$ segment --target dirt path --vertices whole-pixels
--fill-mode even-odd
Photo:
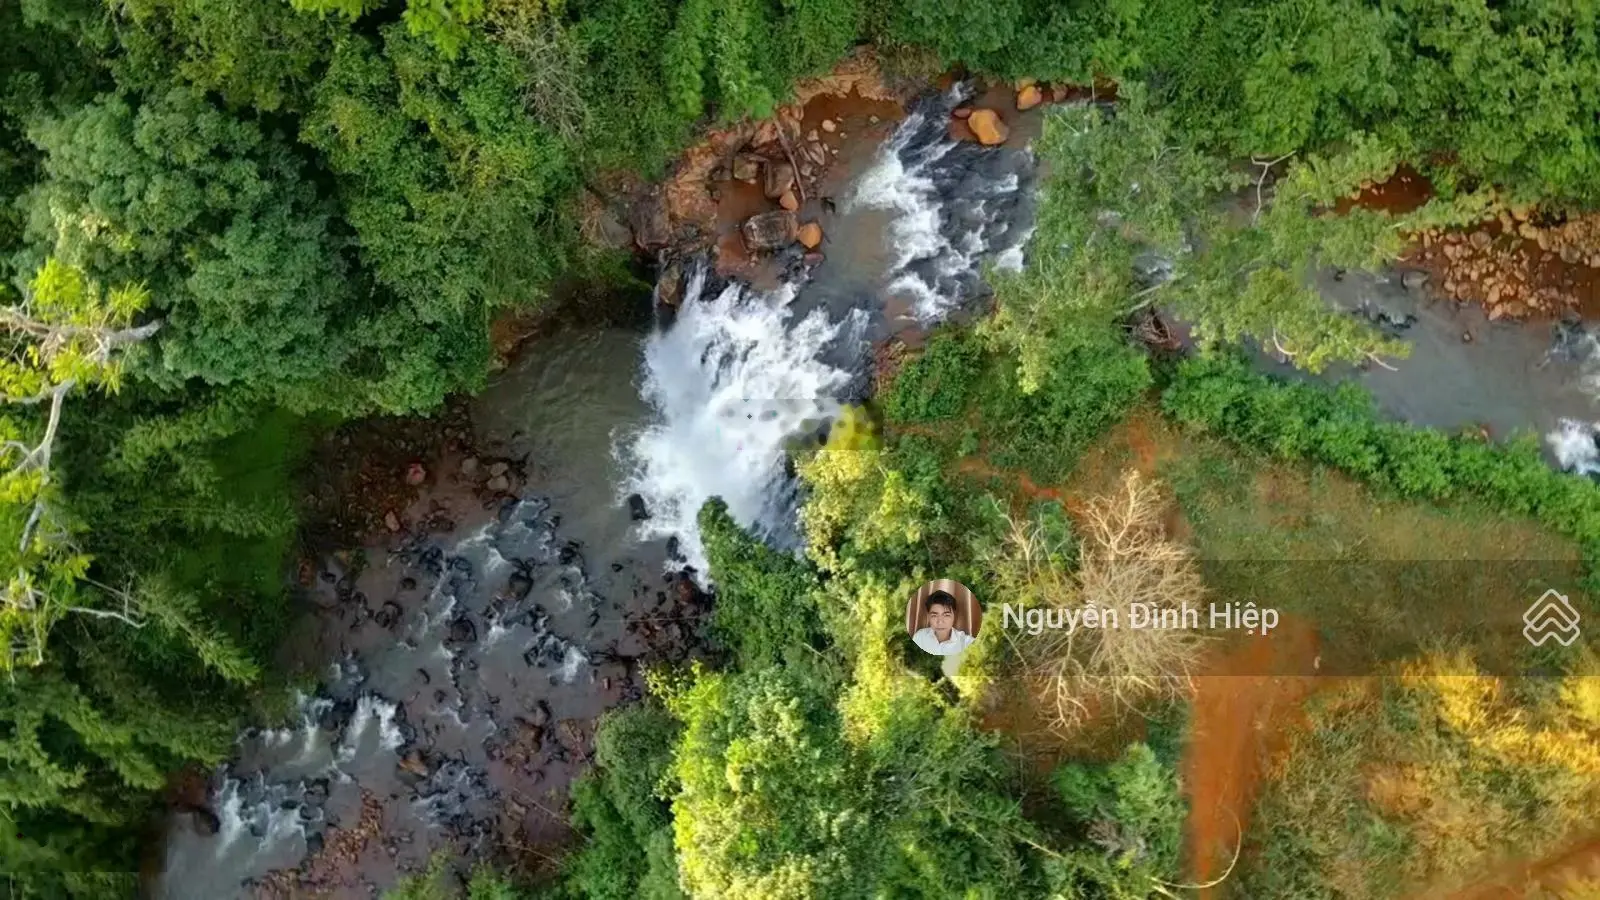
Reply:
[[[1185,831],[1190,881],[1205,884],[1223,876],[1236,854],[1271,757],[1283,749],[1290,729],[1299,724],[1303,702],[1315,691],[1331,685],[1335,679],[1314,676],[1317,660],[1317,637],[1309,621],[1286,618],[1270,638],[1243,638],[1196,679],[1189,741],[1182,765],[1182,777],[1191,804]],[[1216,888],[1200,890],[1199,897],[1216,896]]]

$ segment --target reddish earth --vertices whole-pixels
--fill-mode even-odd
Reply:
[[[1483,304],[1491,319],[1557,316],[1569,311],[1600,315],[1600,214],[1569,215],[1523,206],[1501,208],[1494,216],[1468,228],[1424,230],[1412,235],[1413,243],[1399,261],[1403,268],[1419,269],[1429,274],[1429,290],[1457,301]],[[1403,165],[1385,182],[1364,185],[1361,190],[1335,207],[1340,214],[1356,206],[1398,216],[1414,212],[1434,196],[1433,184],[1417,170]]]
[[[1191,804],[1185,830],[1191,882],[1204,885],[1224,877],[1237,853],[1270,760],[1285,748],[1289,731],[1301,724],[1303,703],[1314,691],[1332,685],[1333,679],[1315,676],[1318,640],[1311,622],[1285,616],[1271,637],[1241,638],[1203,674],[1195,677],[1189,741],[1182,765],[1182,779]],[[1213,895],[1215,885],[1198,891],[1201,898]]]

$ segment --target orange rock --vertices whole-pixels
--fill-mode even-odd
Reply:
[[[1040,104],[1043,99],[1040,89],[1035,85],[1030,84],[1017,92],[1016,104],[1019,110],[1028,110]]]
[[[798,232],[797,237],[800,243],[809,250],[814,249],[820,245],[823,239],[823,232],[820,226],[814,222],[808,222],[801,226]]]
[[[800,204],[793,190],[785,190],[778,200],[780,206],[785,210],[794,211],[798,209]]]
[[[968,125],[981,143],[987,145],[998,145],[1004,143],[1009,133],[1009,128],[999,117],[995,111],[987,109],[973,110],[967,121]]]

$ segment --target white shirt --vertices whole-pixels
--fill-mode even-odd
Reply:
[[[916,632],[913,636],[913,641],[918,647],[931,654],[942,656],[952,655],[961,652],[974,641],[973,637],[958,629],[952,628],[949,639],[942,642],[938,641],[931,627],[924,627]]]

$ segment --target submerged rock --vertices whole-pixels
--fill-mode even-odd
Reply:
[[[640,494],[635,493],[628,496],[627,503],[632,521],[641,521],[651,518],[645,502]]]
[[[786,246],[795,239],[797,224],[794,213],[786,210],[759,214],[747,219],[740,230],[746,249],[753,251],[772,250]]]

